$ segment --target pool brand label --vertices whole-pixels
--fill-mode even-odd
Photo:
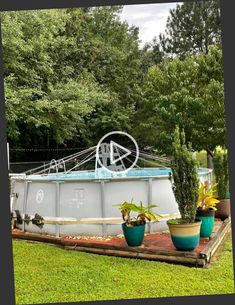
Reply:
[[[39,204],[43,202],[44,196],[44,191],[41,189],[39,189],[36,194],[36,202]]]
[[[84,189],[82,188],[75,188],[74,191],[74,198],[72,199],[72,203],[73,207],[74,205],[78,208],[84,204],[85,200]]]

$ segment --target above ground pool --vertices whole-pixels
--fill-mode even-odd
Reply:
[[[41,227],[30,222],[17,223],[17,227],[29,232],[42,233],[58,236],[68,236],[91,235],[101,236],[121,234],[121,216],[116,204],[132,200],[138,204],[141,200],[144,205],[151,204],[155,204],[159,206],[154,210],[162,215],[162,219],[156,223],[151,223],[146,226],[146,233],[167,230],[166,220],[170,218],[175,218],[179,216],[178,207],[173,194],[169,177],[170,168],[132,168],[125,176],[121,175],[111,175],[100,170],[77,171],[27,175],[26,174],[18,175],[12,175],[11,180],[11,208],[12,212],[18,211],[22,218],[29,217],[33,218],[36,214],[40,215],[45,220],[45,224]],[[203,168],[199,168],[199,176],[202,181],[211,180],[211,170]],[[86,223],[79,223],[85,220]]]

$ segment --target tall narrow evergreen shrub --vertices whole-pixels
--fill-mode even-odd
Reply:
[[[229,182],[228,163],[228,157],[227,150],[217,150],[214,154],[213,160],[214,168],[214,172],[217,185],[217,189],[218,197],[221,199],[227,199],[229,195]]]
[[[195,217],[196,213],[198,197],[198,188],[199,184],[198,173],[197,161],[193,158],[192,153],[191,144],[187,145],[185,142],[185,135],[184,131],[180,131],[179,127],[176,127],[174,134],[174,141],[172,145],[172,158],[171,165],[172,173],[170,176],[172,184],[172,188],[175,196],[176,201],[178,204],[182,223],[191,223],[195,221]]]

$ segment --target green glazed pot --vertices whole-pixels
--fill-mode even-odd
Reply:
[[[129,246],[140,246],[142,243],[144,238],[145,228],[145,224],[143,225],[130,227],[126,226],[126,223],[123,223],[122,226],[123,231],[124,235],[125,238],[128,245]]]
[[[172,223],[171,219],[170,221],[167,221],[168,226],[170,231],[172,241],[176,249],[183,251],[191,251],[195,249],[198,245],[200,240],[200,231],[201,221],[197,219],[194,223],[184,224]]]
[[[196,214],[196,218],[202,221],[200,232],[200,237],[207,238],[209,238],[211,235],[213,231],[215,219],[215,210],[211,209],[204,210],[198,209]]]

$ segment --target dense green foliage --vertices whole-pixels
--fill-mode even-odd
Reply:
[[[14,241],[14,262],[16,301],[17,304],[29,304],[71,302],[119,299],[149,298],[177,296],[223,294],[234,294],[233,262],[231,238],[227,243],[220,257],[208,268],[193,268],[160,262],[104,256],[77,252],[71,252],[46,244],[34,244],[21,241]]]
[[[11,148],[25,148],[86,147],[97,144],[98,140],[107,132],[115,130],[122,130],[134,135],[141,149],[148,145],[164,154],[171,154],[172,134],[177,124],[186,131],[186,142],[190,141],[194,150],[206,150],[211,156],[217,145],[226,146],[222,52],[220,44],[220,21],[217,1],[211,1],[184,3],[172,11],[168,21],[165,35],[175,57],[170,59],[168,50],[161,47],[155,40],[141,49],[139,45],[138,28],[121,21],[119,15],[123,7],[78,8],[74,9],[10,12],[1,13],[3,38],[5,93],[8,128],[8,138]],[[188,31],[193,28],[190,38],[191,44],[187,44]],[[198,12],[205,11],[200,20]],[[183,40],[187,45],[179,45]]]
[[[178,202],[179,211],[181,215],[181,219],[183,223],[193,223],[195,220],[198,198],[198,192],[199,180],[198,176],[197,163],[192,154],[190,144],[187,148],[185,141],[185,133],[177,127],[174,133],[174,141],[172,145],[173,149],[172,154],[172,160],[171,164],[172,174],[170,177],[172,180],[172,187],[175,197],[177,204]]]
[[[203,149],[212,152],[217,145],[225,145],[226,141],[225,136],[225,121],[224,94],[222,60],[222,52],[218,47],[212,46],[208,55],[202,54],[189,57],[183,60],[176,58],[172,61],[164,60],[161,65],[150,67],[143,86],[143,96],[136,114],[136,118],[141,122],[135,129],[137,136],[143,142],[154,145],[159,151],[166,152],[166,150],[171,148],[172,136],[176,125],[185,130],[186,136],[186,140],[191,142],[194,149],[199,151]],[[144,117],[144,121],[140,119]]]
[[[119,21],[119,7],[111,8],[79,9],[2,13],[4,61],[5,93],[6,98],[8,125],[8,136],[12,146],[16,145],[25,147],[50,146],[57,144],[67,144],[70,139],[84,146],[96,143],[97,139],[107,131],[118,129],[128,129],[130,118],[134,105],[133,97],[136,86],[141,78],[140,51],[138,45],[137,30]]]
[[[153,52],[153,58],[155,63],[159,63],[165,58],[173,58],[176,56],[181,59],[186,59],[193,55],[200,54],[204,54],[205,62],[208,54],[211,52],[211,46],[216,45],[221,50],[221,29],[220,4],[219,0],[209,0],[207,1],[192,1],[177,5],[175,9],[170,10],[170,14],[167,21],[165,32],[159,35],[159,37],[154,39],[152,44]],[[199,120],[199,123],[195,121],[195,125],[204,130],[199,130],[197,138],[191,140],[195,149],[199,149],[194,145],[198,146],[203,145],[203,149],[207,151],[207,166],[213,168],[212,162],[213,152],[216,143],[221,136],[221,146],[225,141],[225,133],[224,114],[221,108],[224,109],[223,96],[223,84],[218,82],[214,73],[211,81],[204,83],[205,87],[202,86],[202,92],[199,88],[199,95],[197,94],[198,86],[194,84],[193,86],[196,94],[188,94],[188,100],[192,99],[198,99],[194,103],[198,105],[199,99],[202,99],[200,107],[203,118]],[[208,72],[214,68],[219,74],[219,79],[223,75],[222,70],[219,72],[217,64],[206,67],[205,63],[203,63],[196,78],[201,79],[201,73],[210,77],[207,80],[211,79]],[[187,118],[193,114],[196,107],[192,109],[187,106],[185,111],[188,114],[182,116]],[[216,113],[221,115],[219,119],[219,124],[214,127],[216,120]],[[208,140],[207,144],[202,143],[201,139]],[[171,112],[178,110],[178,107],[173,107]],[[186,91],[183,97],[187,98],[186,94],[188,89],[186,85]],[[216,104],[215,108],[212,107],[212,103]],[[192,129],[189,135],[186,130],[188,136],[192,135]],[[212,108],[216,111],[210,113]],[[201,81],[205,81],[204,76]],[[168,116],[173,114],[168,112]],[[205,94],[203,97],[203,90]],[[214,120],[214,123],[210,122]]]
[[[217,185],[217,190],[219,199],[225,199],[229,198],[229,182],[228,163],[228,155],[227,150],[221,150],[217,149],[215,152],[213,160],[214,166],[214,170],[215,178]]]

